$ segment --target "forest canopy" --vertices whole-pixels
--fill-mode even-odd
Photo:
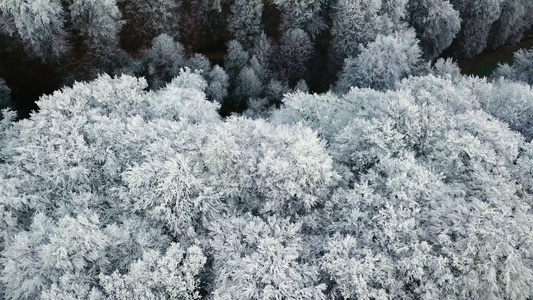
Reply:
[[[94,80],[101,73],[116,75],[126,74],[146,78],[151,89],[161,88],[185,67],[203,71],[202,76],[212,88],[206,92],[209,99],[221,103],[221,115],[227,116],[234,112],[241,113],[250,107],[260,111],[266,106],[279,105],[283,94],[304,87],[312,92],[323,93],[337,86],[344,92],[352,85],[381,89],[393,87],[395,81],[411,75],[422,75],[428,64],[434,64],[439,57],[470,58],[481,53],[519,42],[533,25],[533,2],[520,0],[210,0],[89,0],[5,0],[0,3],[0,50],[4,54],[0,61],[7,66],[0,68],[0,78],[4,78],[13,92],[11,106],[16,107],[22,118],[38,107],[31,105],[43,92],[49,93],[65,85],[70,86],[76,81]],[[42,81],[43,75],[52,77],[48,88],[20,81]],[[32,97],[19,90],[37,88]],[[19,67],[29,63],[29,70]]]
[[[527,1],[369,0],[101,1],[11,0],[0,2],[0,29],[15,50],[59,68],[64,87],[37,100],[38,109],[25,118],[18,118],[15,110],[4,108],[0,121],[0,299],[124,299],[301,299],[533,299],[533,51],[519,50],[512,65],[502,64],[489,79],[462,75],[454,60],[439,58],[445,51],[456,58],[473,56],[483,51],[518,41],[532,24],[533,6]],[[0,107],[14,106],[16,90],[9,81],[0,79]],[[223,54],[205,53],[206,41],[223,43]]]
[[[300,91],[284,95],[282,108],[272,111],[268,119],[237,116],[222,119],[217,112],[219,105],[206,99],[207,84],[198,72],[184,71],[159,91],[146,91],[147,81],[124,75],[112,78],[106,74],[89,83],[78,83],[39,100],[40,111],[24,121],[10,122],[8,109],[3,120],[0,208],[2,212],[2,287],[6,299],[195,299],[205,297],[216,299],[320,299],[417,298],[526,299],[533,294],[532,239],[533,146],[530,122],[533,93],[531,86],[501,79],[492,83],[482,79],[441,74],[405,79],[393,91],[353,88],[345,94],[310,94]]]

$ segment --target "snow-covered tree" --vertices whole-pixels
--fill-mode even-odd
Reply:
[[[301,233],[302,224],[292,222],[288,219],[270,217],[265,219],[247,214],[241,217],[233,217],[228,220],[221,220],[217,223],[213,224],[211,244],[214,252],[214,263],[213,270],[216,277],[213,294],[214,299],[314,299],[326,299],[325,294],[326,285],[320,282],[320,272],[318,266],[306,260],[306,246]],[[232,235],[226,235],[229,231]]]
[[[438,59],[433,66],[422,58],[435,59],[455,39],[462,16],[464,23],[453,47],[469,55],[495,44],[514,41],[531,21],[531,4],[521,0],[296,0],[250,1],[209,0],[105,1],[6,0],[0,3],[0,25],[3,31],[30,45],[21,35],[32,36],[65,30],[78,51],[82,41],[97,51],[117,51],[121,12],[127,22],[121,35],[138,28],[139,43],[148,46],[132,59],[135,73],[144,77],[99,75],[93,82],[77,82],[38,100],[39,110],[15,123],[16,113],[4,109],[0,118],[0,298],[57,300],[92,299],[499,299],[533,299],[533,95],[531,73],[531,51],[519,51],[512,66],[501,66],[493,79],[463,76],[453,59]],[[335,89],[317,95],[315,72],[326,58],[346,62]],[[212,64],[210,53],[187,55],[178,40],[178,28],[188,49],[200,49],[199,44],[230,38],[222,67]],[[0,104],[9,92],[0,78]],[[58,10],[30,11],[28,5],[42,8],[49,4]],[[50,45],[50,39],[37,40],[36,45]],[[270,18],[263,28],[263,12]],[[15,23],[24,13],[25,23]],[[213,26],[228,20],[228,26]]]
[[[179,34],[179,10],[181,1],[171,0],[139,1],[141,0],[118,0],[123,8],[124,21],[127,27],[131,27],[131,30],[127,32],[132,35],[131,38],[140,39],[142,45],[148,44],[152,39],[161,34],[166,34],[176,39]]]
[[[493,24],[489,41],[489,47],[496,49],[507,43],[512,44],[517,43],[522,39],[524,31],[528,29],[532,25],[528,21],[526,15],[532,11],[533,11],[533,4],[527,1],[505,0],[501,3],[501,14],[498,20]]]
[[[218,103],[222,103],[224,99],[228,94],[229,78],[227,74],[224,69],[217,65],[215,65],[212,69],[207,76],[208,78],[208,86],[206,90],[206,95]]]
[[[516,161],[517,168],[514,170],[513,175],[516,179],[522,186],[524,192],[529,194],[533,193],[533,142],[530,142],[525,145]]]
[[[56,299],[99,295],[108,287],[120,290],[119,286],[106,286],[98,275],[122,274],[126,285],[128,276],[139,278],[134,269],[143,267],[143,263],[136,264],[144,255],[148,260],[156,253],[167,253],[160,264],[166,264],[167,260],[178,259],[177,263],[181,264],[183,257],[175,254],[170,245],[169,231],[179,224],[193,224],[185,218],[192,211],[181,211],[181,215],[170,216],[158,213],[158,209],[172,211],[174,205],[185,207],[187,202],[169,198],[176,190],[168,190],[155,205],[150,203],[153,199],[141,197],[143,190],[134,188],[141,185],[133,176],[138,168],[149,170],[148,162],[143,163],[142,149],[152,145],[164,156],[164,143],[155,142],[162,136],[168,136],[160,130],[182,132],[178,122],[183,124],[200,122],[204,120],[218,121],[217,104],[206,101],[201,89],[207,85],[200,75],[185,71],[170,85],[156,94],[146,91],[146,81],[126,76],[113,79],[106,75],[89,84],[79,83],[40,100],[40,111],[27,120],[3,129],[0,207],[2,211],[2,283],[5,297],[13,299]],[[191,287],[182,293],[194,293],[198,283],[196,276],[202,267],[201,252],[194,250],[191,257],[196,269],[191,271],[186,258],[182,272],[174,269],[176,282],[145,281],[142,285],[136,282],[140,290],[155,290],[162,297],[171,297],[186,284]],[[178,187],[171,164],[167,164],[169,173],[164,170],[156,170],[165,177],[149,183]],[[193,246],[192,241],[187,239],[186,249]],[[170,157],[161,157],[161,161],[170,161]],[[21,174],[16,170],[32,170]],[[167,142],[174,138],[169,133]],[[123,286],[123,291],[129,290],[128,286]],[[164,271],[158,278],[165,278]],[[28,147],[20,148],[21,143]]]
[[[145,52],[143,57],[144,61],[145,74],[148,79],[151,86],[156,88],[161,87],[167,82],[169,82],[173,77],[178,75],[181,68],[185,67],[186,60],[184,56],[184,50],[180,43],[175,41],[172,37],[166,34],[162,34],[153,39],[152,43],[152,47]]]
[[[527,174],[533,170],[529,153],[525,155],[523,137],[483,110],[485,97],[492,93],[491,83],[475,78],[457,78],[428,76],[404,79],[395,91],[382,92],[354,88],[344,96],[292,94],[284,98],[284,107],[272,117],[273,122],[290,123],[303,122],[315,129],[330,143],[328,149],[341,176],[340,187],[321,210],[313,211],[305,223],[314,234],[329,233],[326,243],[317,243],[316,251],[324,254],[319,260],[333,298],[498,298],[527,299],[533,292],[530,287],[533,277],[529,247],[532,240],[530,218],[530,181]]]
[[[2,121],[0,184],[1,240],[1,280],[5,297],[9,299],[136,298],[197,298],[201,289],[223,294],[226,274],[213,271],[215,245],[208,242],[218,234],[215,228],[231,219],[254,214],[271,217],[266,235],[272,235],[274,241],[253,257],[269,252],[287,240],[274,235],[279,225],[298,226],[299,218],[324,205],[337,177],[323,141],[310,129],[300,125],[272,125],[263,120],[232,117],[223,122],[218,115],[219,104],[207,101],[203,91],[209,86],[200,73],[184,70],[166,86],[156,91],[148,91],[146,81],[128,76],[112,78],[104,74],[92,83],[78,83],[39,100],[40,110],[27,120],[9,125],[9,117]],[[284,273],[290,287],[276,281],[257,285],[257,293],[263,295],[295,295],[302,299],[312,295],[322,299],[325,288],[306,245],[295,239],[278,254],[290,264]],[[275,280],[278,273],[264,274],[260,272],[256,275]],[[299,256],[309,258],[309,262],[299,262]],[[231,270],[230,264],[216,270]],[[302,254],[293,257],[291,250]],[[258,265],[270,266],[267,260]]]
[[[310,38],[306,32],[300,29],[289,29],[283,36],[280,48],[280,57],[282,61],[282,65],[287,77],[288,81],[295,84],[299,80],[303,78],[308,67],[309,61],[310,61],[313,48]]]
[[[286,95],[283,99],[283,107],[275,112],[270,121],[275,124],[295,124],[303,120],[308,120],[308,125],[320,135],[327,140],[331,139],[335,133],[342,129],[352,117],[352,114],[356,108],[353,104],[343,98],[340,98],[331,92],[324,94],[311,94],[305,93],[298,91]]]
[[[511,128],[521,133],[528,141],[533,139],[533,91],[530,85],[519,82],[515,82],[500,78],[494,82],[488,95],[482,95],[481,102],[485,110],[495,116],[502,121],[506,122]]]
[[[133,299],[180,299],[189,300],[201,298],[198,290],[199,286],[198,277],[204,266],[206,259],[200,248],[196,246],[192,246],[185,250],[181,248],[179,244],[172,244],[166,251],[164,255],[154,250],[148,251],[144,253],[142,258],[132,264],[130,272],[126,274],[121,274],[116,271],[110,275],[100,274],[100,280],[106,294],[112,299],[122,300]]]
[[[416,30],[419,38],[421,42],[421,46],[427,58],[434,59],[438,57],[442,51],[449,47],[461,28],[461,20],[459,16],[459,12],[455,10],[448,0],[444,1],[436,0],[409,0],[410,22]]]
[[[285,94],[289,93],[291,90],[287,83],[275,79],[271,79],[268,83],[265,89],[265,95],[268,100],[273,103],[280,103]]]
[[[305,93],[309,92],[309,90],[308,86],[305,81],[305,80],[302,79],[298,81],[294,89],[296,91],[300,91]]]
[[[443,77],[449,76],[452,79],[457,79],[461,78],[461,71],[459,67],[456,62],[452,59],[448,58],[447,59],[439,58],[432,67],[431,72],[433,75]]]
[[[211,63],[207,57],[201,54],[197,53],[196,53],[189,57],[189,59],[185,63],[188,68],[192,70],[197,71],[205,75],[206,75],[210,72],[211,68]]]
[[[417,101],[420,103],[426,103],[440,106],[455,113],[463,113],[470,110],[476,110],[481,108],[481,99],[485,96],[483,91],[487,91],[487,86],[485,81],[473,78],[472,81],[466,77],[455,78],[447,75],[454,72],[453,65],[446,68],[452,68],[452,71],[445,71],[444,76],[437,73],[437,76],[431,75],[420,77],[411,77],[398,84],[398,89],[406,89],[410,90],[417,95]]]
[[[254,63],[251,63],[252,67],[256,69],[256,73],[260,73],[259,76],[264,79],[264,82],[267,82],[274,77],[276,77],[276,65],[277,61],[276,52],[274,48],[273,44],[266,34],[262,33],[258,40],[257,44],[252,50],[251,54],[257,61],[257,66],[263,71],[259,72],[259,69],[254,66]]]
[[[284,32],[291,29],[301,29],[307,32],[313,39],[320,33],[327,28],[324,11],[323,9],[328,1],[324,0],[274,0],[273,3],[278,7],[282,14],[281,21],[281,31]]]
[[[337,86],[338,91],[347,92],[352,86],[365,87],[370,87],[381,90],[393,88],[395,83],[404,78],[411,75],[420,75],[424,70],[424,62],[421,58],[422,54],[413,30],[387,36],[378,35],[374,42],[360,48],[360,53],[357,57],[345,59],[345,64],[338,81]]]
[[[117,5],[116,0],[73,0],[69,7],[70,19],[72,23],[72,29],[76,30],[82,36],[85,41],[86,46],[101,54],[111,53],[118,48],[119,40],[118,34],[123,24],[122,15]]]
[[[110,237],[105,235],[99,228],[99,219],[97,215],[91,214],[74,217],[67,216],[59,219],[56,223],[42,213],[35,216],[28,232],[24,231],[16,235],[13,240],[5,249],[3,253],[5,260],[3,267],[3,281],[7,298],[16,299],[38,299],[41,293],[49,288],[51,283],[58,283],[61,277],[67,274],[72,276],[73,281],[81,283],[85,282],[94,282],[98,273],[107,271],[109,262],[105,256],[105,251],[110,243]]]
[[[234,79],[241,71],[247,64],[250,58],[249,52],[245,50],[241,43],[235,40],[233,40],[228,43],[228,53],[225,59],[224,64],[224,68],[230,77],[230,78]]]
[[[502,76],[515,81],[521,81],[529,84],[533,84],[533,50],[520,49],[514,53],[512,65],[504,64],[498,66],[493,75],[493,77],[497,78]]]
[[[455,10],[459,11],[462,20],[460,32],[454,41],[452,45],[453,50],[456,57],[461,57],[470,58],[475,56],[483,51],[487,47],[493,23],[499,19],[501,12],[501,5],[505,0],[450,0]]]
[[[236,0],[231,9],[231,14],[229,22],[233,38],[238,41],[247,49],[251,49],[256,43],[263,31],[262,21],[263,5],[262,1],[252,0]]]
[[[239,74],[237,79],[237,83],[235,95],[242,101],[246,102],[250,98],[260,97],[263,92],[263,84],[261,80],[257,75],[253,69],[249,67],[244,67]]]
[[[339,0],[334,7],[332,34],[334,47],[343,59],[349,56],[356,56],[359,52],[360,46],[365,45],[374,40],[379,33],[384,34],[389,34],[391,23],[387,16],[381,15],[382,0]]]
[[[64,16],[65,12],[60,0],[7,0],[0,2],[0,19],[2,19],[0,30],[9,35],[19,38],[30,56],[39,58],[45,61],[57,58],[64,54],[67,50],[66,31],[64,27]]]
[[[405,26],[405,22],[408,15],[408,0],[382,0],[381,13],[389,18],[392,23],[394,28],[398,30]]]

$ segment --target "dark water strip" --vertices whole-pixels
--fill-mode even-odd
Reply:
[[[492,52],[483,54],[474,58],[458,61],[458,64],[463,74],[470,75],[475,75],[481,77],[489,77],[497,67],[498,63],[507,63],[511,64],[513,60],[513,53],[520,49],[533,49],[533,35],[527,35],[521,43],[511,46],[506,46]]]

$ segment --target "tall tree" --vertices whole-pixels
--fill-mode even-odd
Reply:
[[[26,50],[30,56],[42,59],[44,61],[56,59],[65,53],[68,49],[66,40],[67,34],[64,27],[64,10],[60,0],[7,0],[0,2],[0,18],[3,19],[1,30],[11,36],[15,36],[21,40]]]
[[[495,72],[492,76],[497,78],[502,76],[515,81],[521,81],[526,83],[533,84],[533,50],[520,49],[514,53],[513,57],[513,61],[512,65],[507,64],[499,65]]]
[[[382,0],[381,13],[389,18],[393,25],[392,26],[397,30],[401,29],[406,25],[405,22],[408,15],[408,0]]]
[[[69,7],[70,17],[72,24],[72,29],[78,31],[85,41],[86,46],[101,55],[111,54],[119,48],[119,39],[118,34],[123,24],[122,15],[117,5],[116,0],[73,0]]]
[[[241,43],[248,50],[256,45],[263,31],[262,17],[263,9],[263,4],[261,1],[251,0],[236,0],[234,4],[231,7],[231,13],[229,21],[229,25],[233,38]]]
[[[227,74],[224,69],[217,65],[215,65],[211,70],[207,76],[208,78],[208,86],[206,90],[206,95],[218,103],[222,103],[228,94],[229,78]]]
[[[445,49],[449,47],[461,28],[461,20],[459,16],[459,12],[455,10],[448,0],[444,1],[426,0],[409,0],[410,22],[416,30],[421,42],[421,46],[427,59],[436,59]]]
[[[301,29],[307,32],[313,39],[320,33],[327,28],[324,7],[328,1],[324,0],[274,0],[273,3],[278,7],[282,14],[281,27],[281,32],[285,32],[291,29]]]
[[[179,10],[181,1],[171,0],[140,1],[138,0],[118,0],[123,12],[125,23],[125,27],[130,39],[137,39],[136,42],[142,46],[146,46],[152,39],[159,35],[164,33],[174,38],[178,38],[179,34]]]
[[[493,49],[499,48],[500,47],[507,43],[512,44],[517,43],[522,39],[524,31],[530,28],[532,24],[526,16],[532,12],[533,12],[533,3],[521,0],[504,0],[501,5],[501,14],[498,20],[493,24],[488,46]]]
[[[391,23],[387,16],[381,15],[382,0],[338,0],[334,7],[332,34],[334,46],[343,59],[349,56],[356,56],[359,52],[359,47],[373,41],[379,33],[386,34],[390,32],[390,27]]]
[[[493,82],[490,94],[484,95],[482,103],[484,109],[502,121],[507,123],[510,128],[519,132],[529,141],[533,139],[533,91],[530,85],[522,82],[518,82],[503,78],[498,78]]]
[[[504,0],[484,0],[480,1],[474,0],[450,0],[455,10],[459,11],[462,20],[461,29],[457,37],[452,44],[453,53],[457,57],[471,58],[482,52],[487,46],[489,41],[490,33],[493,23],[499,19],[501,12],[501,5]]]
[[[354,86],[363,87],[369,87],[381,90],[393,88],[396,82],[408,76],[421,74],[424,70],[424,61],[421,59],[422,53],[418,44],[414,31],[410,30],[411,31],[401,32],[388,36],[379,35],[374,42],[370,43],[366,46],[361,47],[361,52],[356,58],[346,58],[345,65],[339,77],[337,85],[338,90],[344,92],[348,91],[350,87]]]
[[[157,88],[161,87],[175,76],[179,74],[181,68],[185,66],[186,62],[183,46],[167,34],[161,34],[153,39],[151,48],[145,51],[143,59],[143,72],[148,79],[148,81],[152,87]]]
[[[298,80],[304,78],[306,72],[312,55],[313,47],[310,37],[306,32],[300,29],[290,29],[283,35],[280,47],[280,56],[282,64],[283,72],[288,80],[294,86]]]

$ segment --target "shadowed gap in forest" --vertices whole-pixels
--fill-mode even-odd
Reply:
[[[13,108],[17,111],[19,119],[28,118],[31,111],[37,110],[36,101],[44,94],[49,94],[56,90],[60,89],[62,85],[62,77],[58,71],[58,66],[51,64],[46,64],[36,59],[28,59],[27,55],[14,39],[0,34],[0,78],[5,79],[8,86],[11,90],[11,101]]]
[[[44,94],[49,94],[62,87],[66,79],[59,65],[50,63],[44,63],[36,59],[29,59],[23,49],[15,39],[1,34],[0,39],[0,78],[4,78],[11,91],[11,98],[13,107],[18,113],[18,119],[28,118],[31,111],[39,109],[35,102]],[[310,88],[310,92],[322,93],[327,91],[334,82],[335,76],[342,66],[332,66],[329,50],[332,37],[330,31],[326,30],[317,36],[315,46],[315,55],[311,61],[306,80]],[[533,48],[533,28],[526,32],[522,42],[516,45],[503,47],[495,51],[484,53],[474,58],[457,61],[463,74],[474,75],[482,77],[490,76],[499,63],[512,63],[513,53],[520,49],[528,49]],[[205,55],[212,63],[223,66],[224,58],[227,52],[225,40],[229,38],[229,34],[225,26],[205,26],[203,35],[205,39],[201,41],[195,40],[189,40],[187,35],[183,36],[185,45],[190,45],[189,51]],[[265,5],[263,15],[266,35],[278,41],[280,37],[279,27],[281,14],[274,5]],[[126,25],[120,33],[120,45],[132,57],[139,56],[143,47],[128,36],[132,29]],[[209,23],[224,24],[224,19],[216,18],[218,14],[213,11],[211,15],[207,16]],[[229,115],[232,109],[224,106],[221,110],[222,115]],[[85,80],[85,78],[72,78],[78,80]],[[229,10],[229,6],[222,9]],[[181,29],[186,32],[187,27]]]

